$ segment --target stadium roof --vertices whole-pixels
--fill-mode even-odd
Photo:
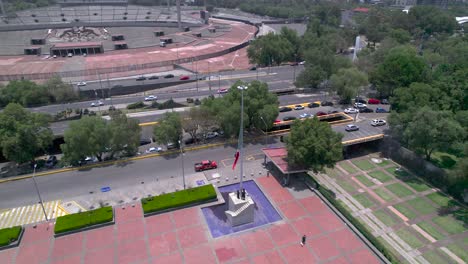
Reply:
[[[99,42],[68,42],[66,43],[58,43],[53,46],[53,48],[78,48],[95,47],[101,47],[103,43]]]

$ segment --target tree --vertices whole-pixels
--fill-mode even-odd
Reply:
[[[0,87],[0,100],[1,106],[5,106],[10,103],[16,103],[20,104],[25,107],[32,106],[43,105],[48,103],[52,100],[45,86],[39,85],[31,81],[27,80],[21,80],[19,81],[12,81],[8,83],[5,87]]]
[[[47,81],[44,85],[47,87],[49,94],[53,96],[55,101],[61,103],[65,102],[69,102],[77,99],[78,98],[78,94],[74,91],[72,85],[63,82],[60,77],[56,76]]]
[[[182,132],[183,132],[182,128],[181,115],[177,112],[166,112],[163,117],[160,121],[158,125],[155,126],[153,132],[155,137],[155,141],[159,144],[165,144],[172,143],[178,145],[178,141],[182,138]]]
[[[454,120],[450,112],[438,111],[431,110],[429,107],[424,107],[413,113],[412,119],[407,126],[403,133],[403,135],[408,141],[410,147],[418,151],[421,151],[425,156],[426,160],[430,160],[434,150],[447,150],[456,142],[462,140],[464,137],[464,131],[460,124]]]
[[[102,161],[102,156],[109,148],[111,144],[112,132],[104,119],[97,116],[87,116],[79,120],[71,122],[69,127],[64,134],[64,139],[65,143],[61,145],[65,160],[73,163],[89,156],[95,157],[100,161]]]
[[[409,110],[414,110],[426,106],[430,106],[434,110],[446,110],[450,105],[446,103],[448,99],[439,89],[428,84],[415,82],[408,87],[401,87],[396,89],[393,96],[391,100],[392,104],[392,109],[398,112],[405,112]]]
[[[49,127],[50,117],[44,114],[36,113],[31,113],[18,104],[12,103],[7,105],[5,109],[0,114],[0,145],[3,155],[8,159],[16,162],[20,164],[29,161],[33,161],[37,154],[42,151],[52,143],[53,135]]]
[[[338,70],[338,73],[332,75],[330,79],[333,90],[335,90],[340,97],[342,99],[348,102],[354,97],[360,94],[359,92],[361,87],[366,86],[368,82],[366,74],[359,71],[355,68],[346,68]]]
[[[292,125],[290,134],[286,139],[286,145],[288,152],[288,162],[293,165],[304,166],[315,173],[323,171],[325,167],[332,168],[336,162],[342,159],[342,152],[343,150],[341,142],[343,135],[333,131],[328,123],[319,121],[315,116],[313,119],[307,119],[303,121],[296,120]]]
[[[291,60],[294,56],[294,46],[285,38],[279,35],[271,33],[260,37],[253,41],[249,46],[247,50],[247,54],[251,63],[267,66],[268,65],[278,65],[285,61]]]
[[[108,123],[110,135],[110,142],[111,156],[112,158],[115,154],[122,153],[126,156],[130,156],[135,154],[138,150],[140,143],[140,138],[141,128],[138,121],[134,119],[129,119],[123,112],[116,110],[110,112],[111,121]]]
[[[216,125],[216,120],[214,116],[210,112],[208,109],[201,107],[192,107],[189,112],[182,116],[182,126],[183,130],[191,136],[195,140],[197,140],[197,133],[200,132],[204,135],[208,132],[210,128]]]

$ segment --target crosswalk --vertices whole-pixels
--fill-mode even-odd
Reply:
[[[22,225],[45,221],[45,217],[41,206],[38,202],[38,204],[26,206],[15,208],[0,212],[0,229],[20,225]],[[68,213],[60,207],[61,200],[54,200],[56,201],[45,202],[44,206],[48,219],[54,219],[60,216],[66,215]]]

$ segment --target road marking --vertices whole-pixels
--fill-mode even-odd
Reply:
[[[45,219],[44,213],[40,204],[38,203],[36,204],[15,208],[11,210],[0,213],[0,229],[19,225],[23,225],[28,224],[44,221]],[[59,209],[60,200],[54,200],[56,201],[45,202],[44,206],[48,219],[54,219],[60,216],[66,215],[68,213]]]

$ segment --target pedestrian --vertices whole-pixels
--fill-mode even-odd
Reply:
[[[304,246],[306,242],[306,235],[303,235],[301,241],[301,246]]]

